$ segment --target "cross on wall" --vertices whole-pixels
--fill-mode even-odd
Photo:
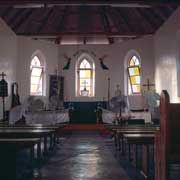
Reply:
[[[3,80],[6,75],[3,71],[0,75],[2,78]]]
[[[142,85],[144,86],[142,87],[147,87],[148,92],[150,89],[151,91],[151,87],[155,87],[155,84],[154,83],[150,83],[149,77],[147,80],[147,83]]]

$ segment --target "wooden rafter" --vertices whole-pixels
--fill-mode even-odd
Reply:
[[[150,13],[154,20],[155,19],[159,21],[159,24],[162,24],[164,21],[160,15],[159,16],[159,12],[158,14],[154,9],[154,7],[151,12],[150,11],[149,15]]]
[[[169,13],[166,6],[164,9],[163,7],[157,7],[159,11],[163,12],[162,13],[162,15],[163,13],[166,18],[166,20],[169,16]]]
[[[104,29],[104,33],[105,32],[111,33],[111,30],[109,21],[107,16],[105,7],[99,7],[99,10],[103,25]]]
[[[24,13],[25,9],[21,9],[23,10],[16,10],[16,11],[15,15],[8,19],[7,20],[7,24],[11,24],[10,25],[15,21],[16,21],[16,19]]]
[[[4,11],[2,8],[1,11],[0,15],[3,19],[4,18],[9,14],[11,13],[12,7],[7,7],[9,8],[4,8]]]
[[[101,17],[104,29],[104,32],[111,33],[111,29],[107,14],[106,9],[105,7],[99,7],[99,10]],[[114,39],[110,37],[108,37],[109,44],[113,44],[114,43]]]
[[[128,17],[127,19],[126,15],[123,14],[119,8],[115,8],[115,11],[113,11],[118,13],[118,16],[122,17],[121,18],[127,26],[130,32],[134,32],[134,28],[133,27],[129,22]]]
[[[62,31],[64,26],[65,26],[65,20],[69,10],[69,7],[67,6],[65,6],[63,12],[63,14],[57,26],[57,32],[61,32]]]
[[[147,15],[147,12],[142,9],[139,8],[137,9],[139,13],[140,13],[142,17],[145,17],[143,18],[147,20],[146,21],[150,24],[151,24],[152,28],[153,26],[154,32],[158,27],[158,25],[153,21],[152,20],[149,16],[149,12]]]
[[[14,30],[19,29],[20,29],[21,25],[25,22],[23,21],[28,21],[28,19],[32,13],[33,11],[33,9],[28,9],[25,15],[24,16],[20,16],[22,17],[15,23],[14,24],[12,27],[12,29],[16,29]]]
[[[154,10],[155,13],[159,15],[159,16],[164,22],[167,18],[164,14],[164,12],[163,14],[161,9],[158,9],[158,7],[155,7]]]
[[[92,5],[97,5],[118,4],[132,4],[149,5],[164,5],[172,3],[175,4],[179,4],[179,0],[144,0],[113,0],[109,1],[105,0],[67,0],[69,1],[65,0],[1,0],[0,3],[0,5],[5,5],[22,4],[54,4],[63,5],[67,4],[72,5],[74,4],[79,5],[87,5],[85,4]]]
[[[113,33],[112,31],[112,33],[96,32],[88,32],[84,33],[80,32],[65,32],[49,33],[39,33],[33,32],[29,32],[27,33],[18,33],[18,35],[23,35],[33,37],[38,37],[36,36],[40,37],[45,36],[51,37],[64,36],[81,37],[105,37],[103,36],[112,37],[122,37],[127,38],[125,37],[130,38],[128,37],[132,38],[137,36],[146,35],[151,35],[155,32],[143,33],[145,32],[123,32],[119,33],[121,32]]]
[[[142,13],[140,13],[142,12],[138,10],[140,9],[136,8],[135,11],[138,15],[139,13],[139,15],[143,20],[145,23],[145,24],[149,25],[150,28],[154,31],[155,30],[153,25],[147,20],[147,17],[146,19]]]
[[[46,25],[48,22],[49,18],[53,12],[54,8],[49,8],[51,9],[45,9],[48,11],[42,20],[40,25],[37,30],[38,33],[40,33]]]
[[[117,29],[119,33],[122,32],[122,28],[123,28],[119,22],[118,18],[116,18],[116,14],[115,16],[114,12],[111,11],[111,8],[107,7],[109,8],[105,8],[107,9],[106,12],[106,13],[112,21],[114,25]],[[126,24],[125,25],[126,27]]]

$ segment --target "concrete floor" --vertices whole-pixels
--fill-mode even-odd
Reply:
[[[62,143],[58,145],[55,155],[49,158],[48,162],[47,162],[39,169],[34,169],[34,175],[33,180],[129,180],[131,179],[127,174],[113,154],[110,148],[109,149],[106,142],[111,138],[105,138],[94,132],[75,132],[70,136],[66,136]]]

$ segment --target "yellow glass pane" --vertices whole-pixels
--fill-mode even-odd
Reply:
[[[134,66],[134,60],[132,58],[129,63],[129,66]]]
[[[135,77],[131,77],[131,84],[136,84],[136,80]]]
[[[139,69],[140,68],[136,67],[132,69],[134,69],[134,75],[139,75]]]

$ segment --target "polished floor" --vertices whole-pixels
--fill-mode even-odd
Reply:
[[[119,159],[113,148],[113,140],[109,136],[105,137],[101,136],[98,132],[77,132],[77,131],[62,138],[60,142],[56,148],[55,152],[38,168],[34,168],[33,177],[29,180],[140,180],[136,173],[137,171],[133,172],[127,164],[123,164],[123,159]]]
[[[35,180],[129,180],[131,179],[127,173],[127,172],[121,165],[121,164],[114,154],[108,143],[109,141],[113,146],[112,140],[108,137],[103,137],[95,132],[75,132],[71,134],[73,135],[65,136],[61,141],[56,150],[54,155],[50,157],[46,163],[41,167],[34,170],[34,175],[32,179]]]

